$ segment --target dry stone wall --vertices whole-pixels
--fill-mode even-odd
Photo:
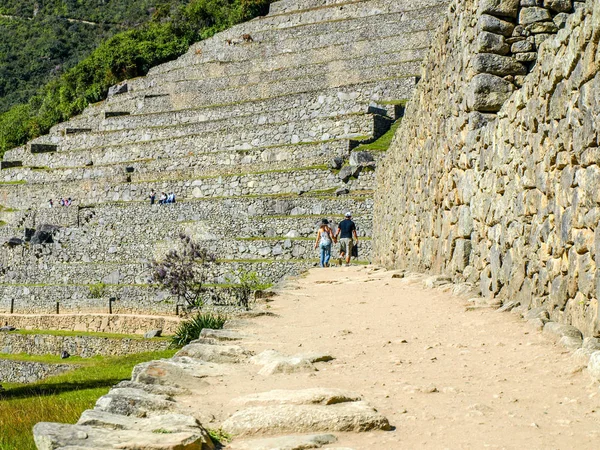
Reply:
[[[376,196],[374,234],[376,260],[389,266],[411,268],[450,275],[456,280],[475,283],[484,296],[519,302],[525,307],[546,307],[551,320],[575,325],[587,336],[599,335],[598,297],[600,293],[600,226],[600,200],[598,196],[600,153],[598,149],[600,74],[598,43],[600,39],[600,2],[573,2],[571,11],[565,2],[495,1],[453,1],[450,14],[427,59],[422,79],[407,110],[407,115],[378,176],[378,192]],[[564,27],[537,46],[537,62],[528,74],[515,85],[511,74],[501,79],[514,85],[496,115],[472,111],[470,99],[473,78],[478,76],[474,63],[480,50],[479,29],[482,5],[517,5],[520,19],[531,10],[546,18],[540,27],[553,30],[549,17],[559,4],[572,13],[555,25]]]

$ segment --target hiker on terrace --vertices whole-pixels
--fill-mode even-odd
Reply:
[[[331,256],[331,252],[332,242],[335,242],[335,238],[333,234],[332,230],[329,226],[329,222],[327,219],[323,219],[320,227],[317,232],[316,240],[315,245],[315,250],[318,246],[320,249],[320,267],[329,267],[329,261]]]
[[[355,223],[351,220],[352,216],[350,212],[347,212],[343,221],[339,223],[337,231],[335,235],[336,240],[339,235],[340,251],[339,264],[342,265],[342,259],[346,259],[346,266],[349,266],[351,260],[353,247],[358,243],[358,237]]]
[[[160,196],[159,203],[160,204],[162,205],[166,203],[167,199],[165,192],[162,192]]]
[[[154,205],[155,204],[156,194],[155,190],[153,189],[152,189],[149,195],[150,203],[152,205]]]

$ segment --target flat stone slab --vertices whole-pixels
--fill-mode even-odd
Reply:
[[[201,331],[200,336],[201,338],[205,338],[214,339],[218,341],[238,341],[248,336],[246,336],[240,333],[232,330],[218,329],[206,329],[206,328]]]
[[[242,406],[260,406],[289,404],[302,405],[330,405],[349,402],[358,402],[362,400],[361,394],[339,389],[319,388],[312,388],[301,390],[275,390],[256,394],[252,394],[234,399],[232,403]]]
[[[96,403],[95,409],[121,415],[130,416],[145,417],[151,415],[163,414],[174,409],[176,404],[170,396],[152,394],[140,389],[126,388],[113,388],[105,395],[99,398]]]
[[[126,380],[121,382],[114,386],[116,388],[129,388],[140,389],[152,394],[161,395],[171,396],[182,395],[186,395],[190,393],[189,389],[185,389],[172,386],[165,386],[135,382],[135,381]]]
[[[98,427],[117,430],[128,430],[151,431],[160,430],[171,433],[180,432],[186,432],[205,433],[207,439],[208,436],[203,428],[196,418],[187,415],[179,414],[168,414],[156,416],[149,418],[142,418],[122,415],[96,410],[87,410],[82,413],[77,423],[78,425]]]
[[[373,430],[389,430],[390,426],[388,420],[365,402],[350,402],[325,406],[321,405],[284,405],[258,406],[238,411],[225,421],[222,426],[224,431],[236,436],[263,434],[267,435],[289,433],[324,432],[363,432]]]
[[[227,446],[228,449],[235,450],[302,450],[307,449],[320,448],[324,445],[335,443],[337,439],[333,434],[313,434],[311,435],[296,435],[284,436],[262,439],[256,439],[239,441],[235,441]]]
[[[220,363],[238,363],[246,359],[252,355],[251,352],[237,345],[213,345],[196,343],[198,344],[189,344],[182,348],[174,357],[180,357],[185,356],[209,362]]]
[[[200,389],[209,385],[203,378],[223,376],[229,373],[228,369],[222,365],[200,361],[196,359],[185,357],[181,357],[168,360],[160,360],[143,363],[136,366],[133,371],[132,380],[139,383],[143,383],[153,385],[172,386],[185,389]]]
[[[186,432],[180,433],[165,433],[134,430],[112,430],[87,426],[42,422],[34,426],[33,431],[34,439],[38,450],[55,450],[60,448],[73,449],[80,448],[88,450],[93,449],[159,450],[195,450],[214,449],[214,445],[201,433]]]

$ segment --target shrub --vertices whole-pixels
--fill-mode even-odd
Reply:
[[[238,302],[238,306],[248,309],[251,295],[253,292],[269,288],[271,284],[262,278],[255,272],[251,272],[239,270],[236,275],[238,279],[238,283],[239,284],[229,289]]]
[[[188,320],[182,322],[177,329],[175,334],[171,339],[171,345],[174,347],[181,347],[200,337],[200,334],[203,328],[212,329],[222,329],[227,319],[226,315],[209,313],[199,313]]]
[[[188,235],[181,233],[180,237],[182,248],[169,251],[162,261],[154,260],[150,263],[151,277],[150,281],[157,283],[177,297],[179,301],[184,301],[189,308],[201,308],[204,304],[203,296],[207,290],[205,284],[210,272],[211,265],[216,263],[216,258],[198,244]]]
[[[101,298],[105,296],[107,291],[107,286],[104,282],[100,282],[89,286],[89,291],[91,299],[92,298],[97,299]]]

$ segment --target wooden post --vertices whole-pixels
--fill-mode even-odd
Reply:
[[[11,298],[10,309],[10,314],[13,314],[14,312],[14,298]]]

